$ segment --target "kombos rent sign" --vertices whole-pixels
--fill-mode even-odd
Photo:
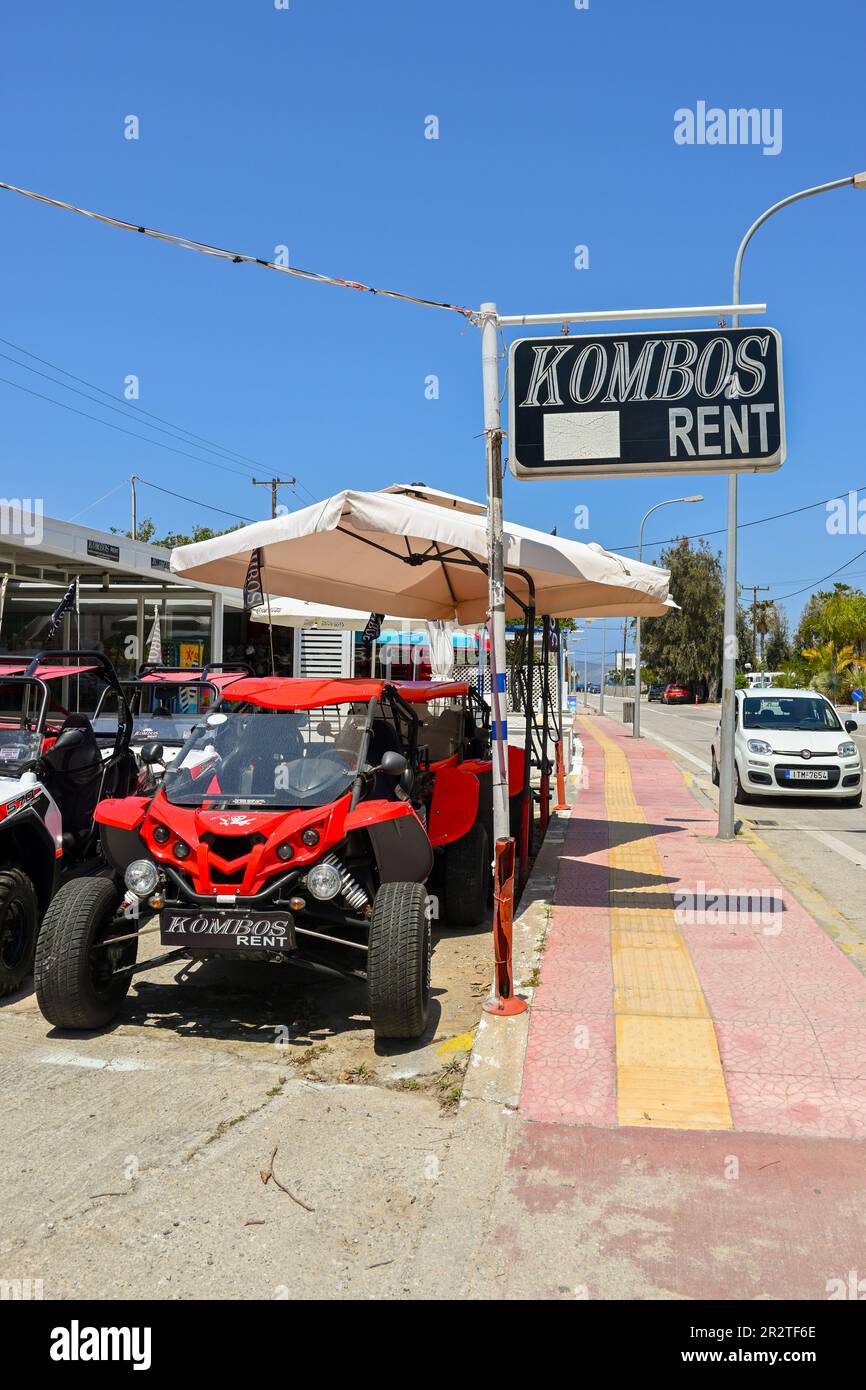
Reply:
[[[510,345],[510,469],[517,478],[595,477],[771,471],[780,467],[786,457],[780,335],[773,329],[740,328],[711,330],[524,339]]]

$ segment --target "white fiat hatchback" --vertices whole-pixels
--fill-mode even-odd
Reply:
[[[804,689],[765,688],[735,691],[735,733],[736,801],[746,804],[755,798],[805,794],[842,800],[851,805],[861,804],[863,769],[861,754],[851,736],[859,726],[851,719],[843,725],[829,700],[815,691]],[[719,784],[720,730],[717,726],[711,750],[713,782]]]

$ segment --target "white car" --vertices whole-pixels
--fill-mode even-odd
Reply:
[[[861,804],[863,776],[862,756],[851,735],[859,725],[850,719],[843,726],[832,704],[823,695],[808,689],[766,688],[735,691],[735,730],[736,802],[747,803],[761,796],[811,795],[842,800],[851,805]],[[720,730],[717,726],[711,750],[713,783],[719,784]]]

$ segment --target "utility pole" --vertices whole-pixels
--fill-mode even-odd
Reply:
[[[271,493],[272,519],[277,516],[278,497],[277,493],[277,489],[282,486],[295,486],[297,482],[297,478],[281,479],[276,477],[269,480],[260,480],[252,479],[253,485],[270,487]]]
[[[753,638],[753,658],[757,663],[757,592],[769,592],[770,586],[748,585],[742,585],[743,588],[753,593],[752,616]]]
[[[133,474],[130,479],[132,496],[132,539],[137,540],[137,508],[136,483],[138,480],[138,475]]]

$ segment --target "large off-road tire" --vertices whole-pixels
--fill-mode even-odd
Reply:
[[[28,875],[20,868],[3,865],[0,869],[0,998],[16,990],[32,969],[39,919],[39,904],[34,886]]]
[[[444,854],[444,911],[441,926],[479,926],[484,920],[488,909],[491,876],[490,849],[486,830],[480,822],[476,822],[467,834],[447,847]]]
[[[423,1032],[427,1022],[429,1003],[431,959],[431,931],[426,908],[427,893],[423,884],[395,882],[382,885],[375,896],[369,931],[367,971],[368,1003],[372,1026],[376,1036],[384,1038],[416,1038]]]
[[[38,938],[34,970],[37,1000],[44,1017],[56,1027],[79,1030],[98,1029],[108,1024],[116,1014],[130,987],[131,971],[114,976],[108,950],[93,950],[98,943],[119,935],[127,935],[135,930],[134,921],[114,920],[120,897],[116,884],[104,877],[73,879],[57,893],[48,909]],[[136,962],[137,940],[124,943],[117,965],[127,966]]]

